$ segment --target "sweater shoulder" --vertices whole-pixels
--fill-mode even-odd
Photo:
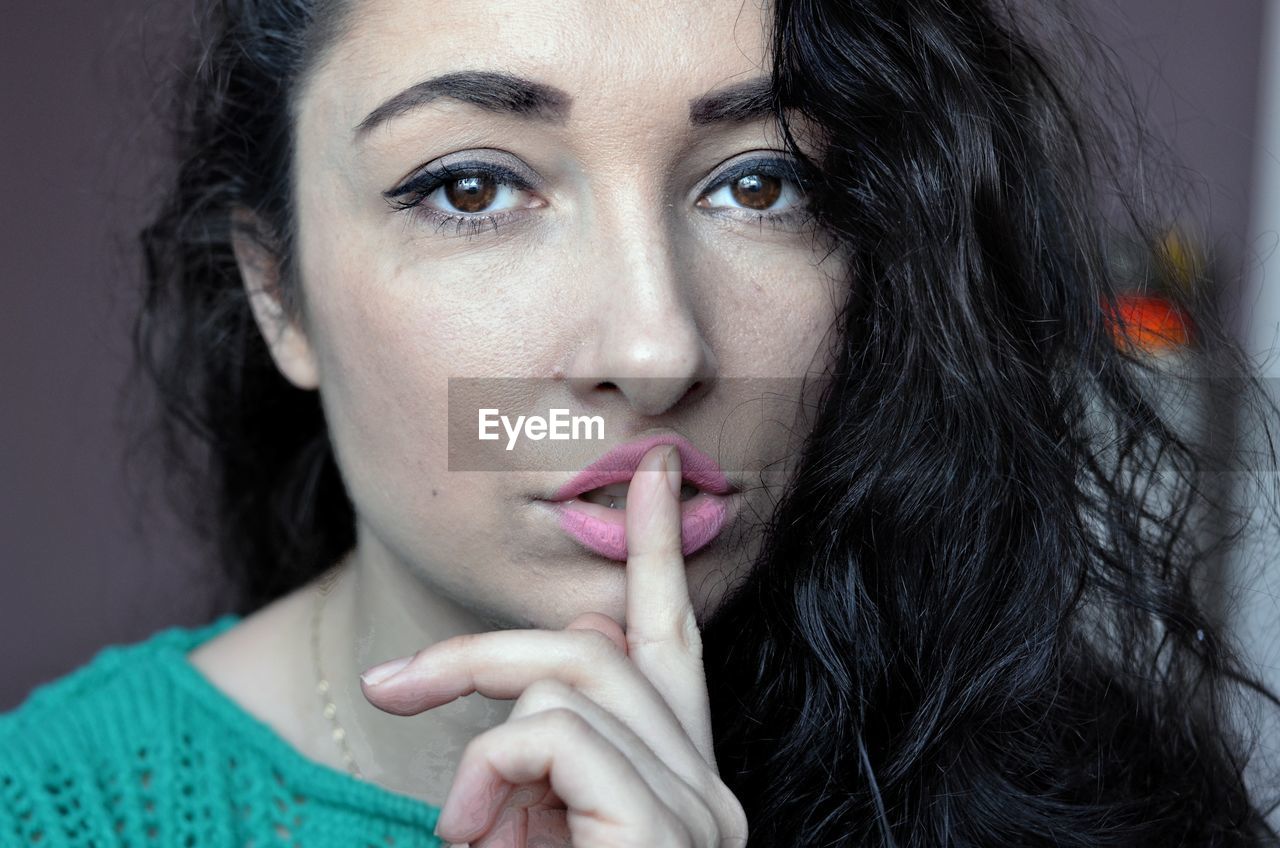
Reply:
[[[185,651],[234,623],[234,616],[225,616],[212,623],[197,627],[168,627],[136,642],[108,644],[98,649],[88,661],[59,677],[34,687],[17,707],[0,715],[0,745],[8,754],[20,749],[33,749],[41,745],[53,745],[84,732],[86,723],[101,731],[103,718],[124,710],[131,720],[125,725],[146,729],[155,729],[151,723],[165,707],[178,706],[175,699],[156,699],[149,697],[155,687],[164,685],[165,663],[175,651]],[[93,737],[101,742],[107,741],[100,733]]]
[[[16,709],[0,715],[0,845],[38,845],[42,848],[129,845],[136,847],[231,848],[248,844],[305,844],[320,847],[377,844],[436,848],[440,843],[432,834],[438,809],[308,760],[217,690],[185,660],[187,651],[234,623],[235,617],[226,617],[198,628],[168,628],[138,642],[103,646],[88,662],[59,678],[34,688]]]
[[[212,636],[234,622],[229,615],[210,624],[195,628],[169,627],[136,642],[110,644],[98,649],[88,661],[61,676],[34,687],[17,707],[0,715],[0,844],[78,845],[91,838],[107,845],[147,823],[116,815],[124,811],[157,813],[159,797],[152,795],[134,806],[121,803],[149,787],[155,764],[165,758],[166,739],[184,734],[184,716],[189,721],[191,710],[169,682],[165,664],[173,653]]]

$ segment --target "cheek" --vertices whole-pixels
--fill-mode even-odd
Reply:
[[[326,311],[317,306],[316,336],[321,360],[321,395],[331,439],[348,491],[363,521],[405,527],[416,520],[412,516],[441,515],[440,505],[452,502],[445,488],[446,443],[447,387],[443,366],[446,361],[438,339],[424,332],[432,323],[428,316],[406,310],[390,298],[377,280],[363,287],[364,297],[326,297]]]
[[[494,474],[449,472],[449,377],[503,374],[512,366],[525,368],[530,339],[542,336],[536,329],[553,319],[510,295],[521,288],[539,286],[536,276],[550,269],[521,268],[478,253],[410,262],[405,246],[358,242],[353,226],[344,238],[312,239],[302,269],[306,283],[312,343],[320,365],[322,401],[337,459],[356,510],[381,538],[417,559],[427,544],[446,562],[461,562],[495,546],[490,529],[501,524],[502,504],[493,497]],[[467,554],[452,557],[446,546]]]
[[[819,264],[822,255],[792,241],[780,239],[778,243],[738,241],[736,250],[719,249],[708,252],[704,279],[715,282],[705,288],[705,313],[713,316],[714,338],[710,340],[717,349],[722,371],[727,374],[747,374],[787,379],[797,378],[822,370],[826,362],[815,357],[825,353],[829,332],[848,294],[843,265],[832,256]]]
[[[433,236],[409,220],[375,228],[358,221],[310,240],[306,247],[304,271],[314,341],[327,403],[336,415],[358,423],[368,438],[380,433],[412,444],[415,458],[432,449],[431,464],[442,468],[449,377],[504,376],[530,358],[530,339],[542,338],[553,317],[520,293],[544,289],[557,273],[548,265],[521,264],[507,251],[465,247],[465,239]]]

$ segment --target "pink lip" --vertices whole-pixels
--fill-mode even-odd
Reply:
[[[656,445],[673,444],[679,451],[684,479],[706,492],[726,496],[734,491],[716,461],[695,447],[687,440],[675,434],[663,434],[617,446],[590,465],[557,491],[550,500],[564,501],[590,490],[613,483],[629,481],[634,475],[644,455]]]
[[[644,454],[657,445],[672,444],[680,451],[683,478],[703,490],[691,500],[681,502],[681,548],[683,556],[688,556],[710,543],[720,533],[737,503],[736,492],[714,460],[680,436],[667,433],[618,446],[593,463],[557,491],[550,504],[558,515],[561,529],[589,550],[616,561],[625,562],[627,558],[625,511],[574,499],[581,493],[603,486],[631,480]]]

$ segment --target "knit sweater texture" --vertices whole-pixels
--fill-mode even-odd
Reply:
[[[235,624],[240,617],[230,613],[202,627],[162,629],[143,641],[102,647],[84,666],[33,689],[16,709],[0,715],[0,846],[54,848],[273,848],[280,845],[304,848],[437,848],[446,844],[432,834],[440,809],[305,757],[270,727],[229,698],[186,659],[187,652]]]

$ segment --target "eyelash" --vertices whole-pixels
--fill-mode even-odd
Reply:
[[[490,227],[496,233],[498,226],[521,216],[523,210],[507,210],[492,214],[459,215],[444,212],[421,205],[427,198],[449,182],[470,177],[490,177],[500,186],[509,186],[521,191],[534,189],[523,177],[508,169],[488,163],[478,161],[421,171],[400,186],[383,193],[394,210],[410,212],[435,225],[437,232],[451,224],[455,225],[455,235],[470,236]],[[799,189],[802,198],[806,195],[810,180],[802,172],[799,166],[790,161],[775,158],[752,160],[733,166],[704,192],[703,197],[746,176],[769,176],[788,180]],[[810,216],[802,202],[799,208],[781,213],[754,213],[736,209],[736,215],[720,211],[711,214],[778,227],[796,223]]]

